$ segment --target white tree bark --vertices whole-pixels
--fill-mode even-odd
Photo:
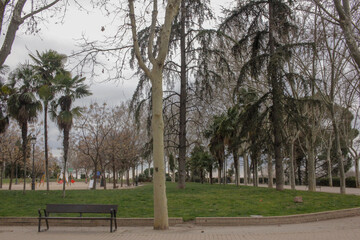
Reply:
[[[135,54],[140,67],[151,81],[152,87],[152,123],[153,145],[154,169],[153,183],[154,185],[154,229],[163,230],[168,229],[168,216],[166,192],[165,179],[164,152],[164,125],[162,111],[163,86],[162,75],[164,62],[168,52],[169,41],[172,23],[179,10],[180,6],[181,0],[169,0],[166,7],[165,17],[164,22],[161,28],[160,37],[159,35],[160,40],[157,47],[159,50],[156,58],[153,53],[153,48],[157,18],[157,0],[153,0],[152,22],[150,28],[150,37],[148,45],[148,57],[153,69],[149,69],[146,65],[141,55],[137,35],[134,5],[134,0],[128,0],[129,4],[130,17]]]

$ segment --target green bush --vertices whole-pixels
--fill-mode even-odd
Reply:
[[[169,174],[167,172],[166,174],[166,181],[171,182],[171,178]]]
[[[347,178],[346,179],[346,187],[355,188],[356,188],[356,184],[355,177],[349,177]],[[329,186],[329,179],[328,177],[324,177],[324,178],[317,179],[317,185],[322,186]],[[332,179],[334,188],[335,187],[340,187],[340,178],[338,177],[333,177]]]
[[[152,180],[152,178],[147,176],[148,175],[143,174],[139,174],[138,181],[141,182],[151,182]]]

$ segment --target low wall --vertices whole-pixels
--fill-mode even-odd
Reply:
[[[87,226],[109,226],[111,221],[105,220],[58,220],[54,219],[49,221],[50,228],[52,226],[72,226],[76,227]],[[38,226],[38,218],[34,217],[4,217],[0,219],[0,226]],[[127,226],[153,226],[153,218],[117,218],[118,227]],[[171,226],[183,223],[182,218],[169,218],[169,225]],[[45,226],[45,220],[42,221],[42,226]]]
[[[287,224],[291,224],[311,222],[340,218],[358,216],[360,216],[360,208],[354,208],[352,209],[339,210],[314,213],[307,214],[289,215],[285,216],[263,217],[259,216],[251,217],[197,217],[195,220],[195,224],[205,226],[235,226],[258,225],[270,225]]]

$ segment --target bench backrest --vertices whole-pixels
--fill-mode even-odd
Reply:
[[[49,213],[110,213],[111,209],[115,210],[117,213],[117,205],[105,205],[89,204],[91,205],[85,204],[47,204],[46,207],[46,212]]]

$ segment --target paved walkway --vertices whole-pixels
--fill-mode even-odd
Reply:
[[[316,190],[318,192],[323,192],[336,193],[340,193],[340,187],[332,187],[320,186],[322,187],[317,187]],[[360,188],[346,188],[346,194],[349,194],[360,195]],[[300,185],[295,187],[296,190],[301,190],[305,191],[308,190],[306,186],[302,185]],[[289,185],[284,185],[284,188],[287,189],[291,189],[291,186]],[[260,187],[269,187],[265,184],[259,184]],[[274,187],[275,189],[275,185],[274,183]],[[251,186],[253,185],[249,185],[247,186]]]
[[[301,224],[293,224],[273,226],[251,226],[229,227],[203,227],[190,224],[185,224],[173,227],[166,231],[156,231],[149,227],[120,227],[116,233],[109,233],[109,227],[95,227],[91,228],[85,227],[50,227],[50,231],[38,233],[36,226],[18,227],[8,226],[4,227],[0,227],[0,239],[9,240],[62,240],[66,239],[77,240],[109,240],[113,239],[122,240],[182,240],[231,240],[235,239],[250,240],[306,240],[310,239],[319,240],[356,240],[360,239],[360,217],[347,218],[332,220]]]
[[[89,189],[89,184],[85,184],[84,182],[77,182],[74,184],[70,184],[66,186],[67,191],[68,190],[72,190]],[[317,186],[316,191],[320,192],[339,193],[340,193],[340,188],[338,187],[318,187]],[[346,194],[349,194],[360,195],[360,188],[346,188]],[[50,185],[50,190],[62,190],[62,184],[54,183],[56,182],[51,182]],[[12,187],[13,190],[22,190],[23,188],[23,184],[13,184]],[[46,190],[46,184],[42,184],[40,187],[37,183],[36,188],[36,190]],[[307,190],[306,186],[296,186],[296,190]],[[133,188],[133,186],[129,186],[129,187],[124,184],[125,185],[121,188],[119,184],[117,189],[122,189]],[[1,190],[8,190],[8,184],[3,184],[3,186]],[[29,182],[26,187],[26,190],[31,190],[31,185]],[[112,184],[107,184],[107,189],[112,189]],[[284,188],[287,189],[291,189],[290,185],[285,185]],[[267,185],[263,184],[259,184],[260,187],[267,187]],[[104,188],[98,186],[97,189],[100,190]],[[252,187],[252,184],[247,185]],[[275,189],[275,185],[274,183],[274,187]]]
[[[81,182],[76,182],[72,184],[66,184],[66,190],[78,190],[89,189],[89,183]],[[63,185],[56,182],[50,182],[50,190],[62,190],[63,186]],[[12,190],[23,190],[23,183],[15,184],[13,182],[12,186]],[[35,190],[46,190],[46,183],[41,185],[37,184],[36,185]],[[133,186],[126,186],[126,184],[124,184],[122,188],[119,183],[118,185],[118,189],[124,189],[133,188]],[[3,184],[2,188],[0,190],[8,190],[9,186],[9,184]],[[27,182],[26,186],[26,190],[31,190],[31,183]],[[113,189],[113,184],[111,183],[107,183],[107,188],[109,189]],[[103,190],[104,188],[99,186],[101,185],[98,182],[97,187],[98,190]]]

